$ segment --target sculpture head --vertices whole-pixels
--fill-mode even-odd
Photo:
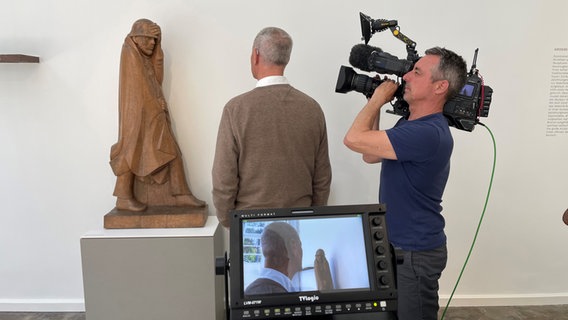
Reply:
[[[161,30],[159,26],[155,23],[148,19],[138,19],[133,25],[131,31],[128,36],[131,37],[134,42],[143,54],[150,56],[153,54],[156,44],[159,43],[161,36]]]

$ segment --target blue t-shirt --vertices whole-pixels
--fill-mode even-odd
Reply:
[[[411,121],[401,118],[394,127],[386,131],[395,152],[398,160],[383,160],[380,177],[379,202],[386,204],[386,216],[389,238],[394,246],[407,250],[417,251],[434,249],[446,243],[446,236],[444,232],[445,220],[441,214],[442,208],[441,203],[444,190],[449,175],[451,154],[453,149],[453,140],[447,120],[442,113],[437,113]]]

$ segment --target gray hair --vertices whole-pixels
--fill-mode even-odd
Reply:
[[[286,31],[276,27],[268,27],[261,30],[254,39],[253,48],[258,50],[261,55],[268,63],[280,66],[285,66],[289,63],[293,43],[292,39]]]
[[[467,66],[465,61],[463,58],[452,51],[444,48],[436,47],[425,50],[425,54],[438,56],[440,59],[438,66],[432,70],[432,81],[447,80],[449,84],[448,91],[446,98],[449,100],[458,94],[465,84],[467,75]]]
[[[280,221],[276,221],[266,226],[261,236],[261,243],[263,255],[268,259],[273,258],[271,259],[281,258],[288,259],[290,250],[290,241],[299,241],[299,236],[297,230],[287,223]]]

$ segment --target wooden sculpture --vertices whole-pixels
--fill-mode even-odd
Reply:
[[[323,249],[318,249],[316,252],[314,264],[314,269],[316,280],[317,287],[319,291],[330,290],[334,288],[331,275],[329,264],[326,257]]]
[[[140,19],[134,23],[130,32],[125,38],[121,53],[119,83],[119,127],[118,142],[111,147],[110,158],[110,165],[117,178],[113,195],[117,197],[115,210],[105,217],[105,228],[122,228],[126,219],[142,220],[146,216],[147,225],[132,226],[131,222],[125,227],[179,227],[166,222],[155,224],[159,217],[172,221],[181,218],[185,212],[194,218],[195,208],[201,208],[199,216],[206,215],[205,202],[195,197],[190,190],[183,167],[182,155],[173,133],[167,103],[162,90],[164,67],[163,60],[164,56],[161,46],[161,29],[157,24],[147,19]],[[185,224],[180,226],[195,226]]]

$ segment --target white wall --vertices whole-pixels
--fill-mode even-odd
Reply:
[[[319,100],[327,117],[333,175],[330,204],[376,203],[379,166],[368,166],[342,145],[342,136],[365,100],[358,92],[342,95],[333,92],[340,64],[348,64],[349,49],[360,41],[359,10],[375,18],[397,19],[403,33],[418,43],[419,52],[436,45],[448,47],[463,55],[470,64],[475,48],[480,47],[478,67],[495,92],[489,118],[482,120],[493,130],[499,146],[495,181],[479,239],[454,298],[454,304],[499,304],[568,303],[568,284],[566,280],[568,227],[562,224],[561,215],[568,206],[566,181],[568,177],[568,136],[545,137],[552,54],[555,47],[568,47],[566,36],[568,3],[550,0],[532,0],[519,3],[491,1],[355,1],[169,0],[109,1],[61,0],[53,1],[2,1],[0,15],[0,53],[21,53],[40,56],[40,64],[0,64],[0,306],[0,310],[83,310],[83,295],[79,240],[87,231],[102,228],[102,217],[115,206],[112,191],[115,179],[108,164],[110,147],[117,139],[117,93],[119,56],[123,39],[136,19],[146,17],[162,25],[167,77],[164,86],[179,143],[184,155],[192,191],[212,206],[210,174],[219,117],[228,99],[255,86],[248,65],[252,37],[263,27],[273,25],[287,29],[296,42],[287,75],[294,85]],[[457,278],[481,214],[490,175],[493,150],[489,133],[480,125],[471,133],[453,130],[455,142],[451,176],[443,202],[449,240],[450,260],[441,282],[440,296],[447,299]],[[370,43],[402,58],[406,57],[404,45],[387,32],[376,34]],[[384,115],[385,124],[395,122],[396,116]]]

